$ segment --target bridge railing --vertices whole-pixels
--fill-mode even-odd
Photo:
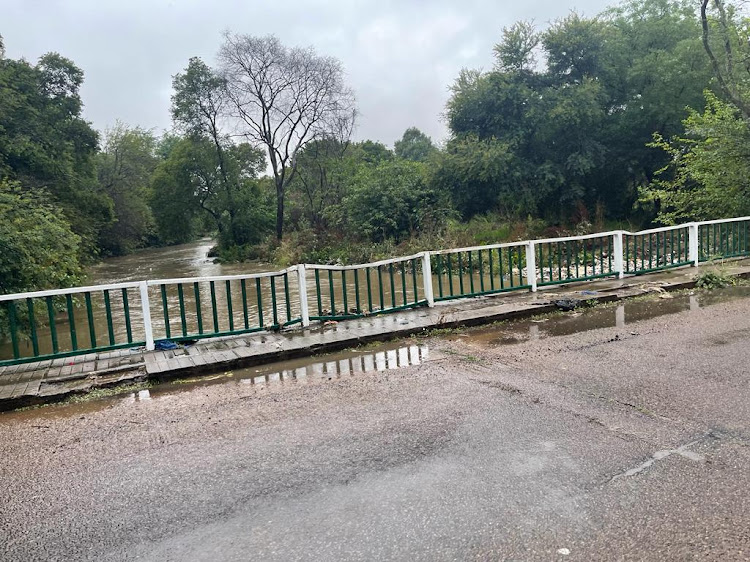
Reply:
[[[145,281],[33,292],[16,295],[0,295],[0,307],[4,308],[6,323],[0,332],[7,334],[2,343],[4,348],[0,358],[0,364],[33,360],[38,360],[84,354],[100,350],[132,347],[146,344],[150,323],[148,319],[147,287]]]
[[[526,269],[527,249],[527,242],[518,242],[426,252],[430,270],[432,274],[430,280],[435,301],[441,301],[492,294],[515,290],[528,289],[530,286]]]
[[[308,297],[307,301],[312,307],[312,313],[308,315],[309,320],[338,320],[399,311],[427,304],[427,296],[424,291],[423,272],[424,253],[351,266],[308,264],[301,266],[306,273],[305,284],[310,289],[306,291]]]
[[[0,366],[140,346],[152,349],[159,340],[183,341],[277,329],[296,324],[307,326],[313,321],[339,320],[393,312],[421,306],[434,306],[435,302],[520,290],[536,291],[538,287],[610,277],[641,274],[723,258],[750,256],[750,216],[692,223],[635,232],[619,231],[433,251],[351,266],[301,264],[283,270],[259,274],[153,280],[6,295],[0,295]]]
[[[277,329],[302,322],[297,291],[297,265],[282,271],[256,274],[158,280],[147,282],[148,287],[153,289],[149,294],[149,304],[152,311],[151,325],[154,339],[158,341],[162,339],[183,341]]]

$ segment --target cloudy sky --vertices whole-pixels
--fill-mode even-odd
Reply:
[[[575,9],[584,15],[595,15],[615,0],[311,0],[0,0],[0,33],[4,38],[7,57],[35,60],[45,52],[56,51],[73,60],[86,73],[82,92],[85,116],[100,131],[118,120],[158,131],[170,128],[171,76],[183,69],[191,56],[199,56],[212,65],[224,30],[253,35],[275,34],[287,45],[313,46],[318,53],[335,56],[343,62],[349,83],[356,92],[360,117],[355,137],[375,139],[390,145],[410,126],[417,126],[438,141],[447,135],[441,116],[448,94],[448,88],[462,67],[487,69],[492,66],[492,47],[498,40],[501,29],[520,19],[533,19],[540,28]]]

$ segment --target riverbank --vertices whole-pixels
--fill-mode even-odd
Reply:
[[[147,381],[161,381],[190,376],[197,376],[292,358],[339,350],[375,341],[383,341],[441,329],[478,325],[533,316],[558,310],[555,300],[575,300],[580,307],[626,299],[651,293],[663,293],[694,287],[697,274],[701,271],[714,271],[715,265],[706,264],[698,268],[683,268],[644,276],[586,282],[543,289],[536,293],[512,293],[480,298],[464,299],[394,314],[338,322],[329,322],[313,328],[212,339],[172,350],[147,352],[142,349],[128,349],[5,367],[0,368],[0,410],[60,401],[92,390]],[[750,277],[750,259],[727,262],[722,273],[732,276]]]

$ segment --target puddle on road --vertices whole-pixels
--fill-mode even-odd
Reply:
[[[198,377],[167,383],[151,389],[151,395],[155,397],[161,393],[185,389],[206,384],[234,382],[238,384],[252,384],[259,385],[278,382],[329,380],[371,372],[380,372],[420,364],[429,358],[430,348],[425,344],[406,344],[402,341],[380,343],[374,347],[347,350],[341,352],[290,360],[242,369],[206,377]]]
[[[468,332],[449,337],[449,341],[465,341],[480,345],[489,346],[511,345],[533,340],[566,335],[598,329],[613,327],[623,328],[636,322],[686,311],[695,311],[702,307],[738,299],[750,297],[750,286],[741,286],[691,294],[678,294],[662,293],[668,298],[659,298],[660,294],[645,300],[626,300],[613,306],[578,309],[574,312],[537,319],[513,321],[503,325],[473,329]]]

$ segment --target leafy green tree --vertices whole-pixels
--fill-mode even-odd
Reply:
[[[702,107],[702,92],[710,82],[710,68],[700,43],[700,24],[689,0],[630,0],[591,19],[574,13],[538,33],[528,21],[504,30],[501,41],[495,48],[498,63],[491,72],[462,71],[454,85],[445,113],[452,134],[440,165],[447,175],[435,181],[454,182],[450,190],[463,217],[489,210],[533,214],[558,223],[579,213],[578,209],[604,205],[610,216],[623,217],[630,213],[637,196],[637,186],[649,181],[655,171],[666,164],[665,154],[647,146],[654,132],[670,136],[681,130],[686,106]],[[498,154],[498,164],[485,166],[485,154]],[[537,48],[543,53],[544,66],[533,64]],[[468,146],[474,146],[479,152],[472,158]],[[504,195],[516,191],[516,199]]]
[[[641,203],[652,204],[657,212],[657,220],[666,224],[674,224],[695,220],[709,220],[725,217],[750,215],[750,126],[740,110],[730,103],[720,100],[714,93],[706,92],[706,109],[701,113],[692,109],[684,122],[685,134],[667,140],[657,134],[653,146],[663,149],[670,157],[670,164],[659,172],[657,179],[641,190]]]
[[[67,220],[59,208],[50,202],[50,195],[41,189],[23,189],[18,182],[0,181],[0,267],[0,294],[73,286],[82,278],[82,272],[78,259],[79,236],[73,233]]]
[[[376,242],[392,239],[398,242],[411,235],[439,230],[451,213],[450,201],[446,195],[429,184],[426,166],[421,163],[402,160],[396,160],[391,162],[384,162],[374,167],[363,167],[356,176],[352,190],[343,201],[342,207],[348,233],[353,237],[363,238]]]
[[[154,241],[154,221],[149,203],[151,178],[158,161],[156,154],[156,140],[151,132],[138,127],[129,128],[118,122],[113,128],[106,131],[102,152],[97,155],[98,178],[100,187],[113,201],[116,221],[103,228],[99,237],[99,246],[103,253],[111,255],[123,255]]]
[[[394,145],[394,151],[397,156],[404,159],[419,162],[425,162],[438,151],[430,138],[416,127],[410,127],[404,133],[401,139],[396,141]]]
[[[112,202],[105,194],[98,191],[96,179],[95,158],[99,136],[81,116],[82,104],[79,92],[83,79],[83,73],[73,62],[55,53],[42,56],[35,66],[25,61],[0,57],[0,179],[16,180],[25,189],[44,188],[53,204],[60,206],[71,227],[81,238],[80,257],[89,259],[96,254],[99,231],[113,220]]]
[[[220,169],[217,152],[212,142],[207,137],[183,139],[174,145],[167,158],[157,166],[152,179],[152,207],[161,239],[167,243],[183,242],[191,238],[202,215],[209,216],[214,227],[219,232],[220,244],[224,247],[259,242],[268,231],[268,201],[259,191],[257,176],[264,166],[264,158],[261,152],[247,144],[226,146],[223,150],[224,170]],[[225,173],[230,182],[224,182]],[[232,188],[227,191],[227,183]],[[233,211],[230,215],[230,205]]]

